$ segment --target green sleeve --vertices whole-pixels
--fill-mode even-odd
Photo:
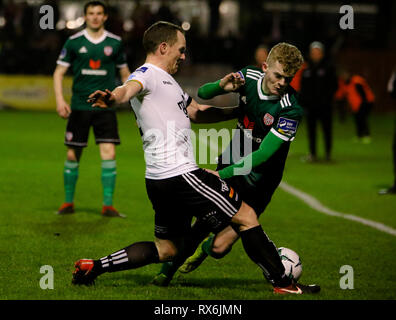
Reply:
[[[122,42],[120,42],[120,43],[117,54],[114,61],[115,61],[116,65],[118,66],[122,65],[127,64],[127,60],[125,51],[124,46]]]
[[[227,92],[222,89],[219,84],[221,80],[217,80],[219,81],[208,83],[207,83],[201,86],[198,91],[198,97],[202,98],[203,99],[210,99],[218,95],[226,94]]]
[[[260,145],[259,149],[253,152],[242,159],[236,163],[218,171],[220,178],[225,179],[237,175],[238,171],[242,171],[242,168],[248,168],[250,173],[251,169],[261,164],[269,159],[280,147],[284,141],[273,134],[274,133],[269,132],[264,139]]]
[[[73,47],[72,43],[70,39],[68,39],[65,43],[58,58],[57,62],[63,64],[61,63],[70,65],[73,61],[72,61],[74,57],[73,52]]]

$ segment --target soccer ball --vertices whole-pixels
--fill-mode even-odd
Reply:
[[[281,248],[278,248],[278,253],[285,268],[286,275],[290,278],[295,280],[296,281],[301,277],[302,269],[302,264],[299,255],[291,249],[283,247],[279,247]]]

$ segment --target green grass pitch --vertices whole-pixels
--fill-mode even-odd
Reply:
[[[207,259],[199,269],[192,273],[174,280],[168,288],[159,288],[147,284],[159,270],[160,265],[151,265],[139,269],[102,275],[93,287],[77,287],[70,284],[74,261],[83,258],[99,258],[137,241],[153,240],[153,212],[145,191],[144,178],[144,162],[141,141],[133,116],[128,112],[119,112],[119,124],[122,143],[117,150],[117,182],[114,203],[119,210],[127,215],[126,219],[105,218],[100,215],[102,196],[101,191],[99,154],[92,135],[81,161],[75,201],[76,215],[59,216],[54,213],[63,200],[63,165],[65,158],[63,136],[66,122],[53,113],[2,111],[0,115],[0,137],[2,148],[0,160],[0,300],[81,300],[85,299],[102,300],[202,300],[280,300],[285,299],[356,300],[394,300],[396,296],[396,237],[357,222],[329,216],[312,209],[299,199],[281,189],[277,190],[270,205],[260,220],[264,229],[277,246],[289,247],[299,253],[303,264],[302,283],[319,283],[323,289],[320,294],[313,296],[275,296],[259,270],[246,256],[239,241],[223,260]],[[313,196],[330,209],[382,223],[396,230],[396,196],[378,196],[378,188],[389,186],[393,179],[391,145],[394,122],[393,116],[373,114],[370,120],[373,140],[368,146],[353,141],[355,129],[351,117],[344,123],[336,122],[334,126],[334,162],[309,164],[300,160],[307,152],[306,130],[303,122],[291,148],[284,175],[285,182]],[[50,265],[54,271],[54,288],[45,290],[40,287],[40,267]],[[339,269],[346,264],[353,268],[353,289],[340,289],[343,275]],[[233,121],[216,125],[215,128],[234,128]],[[319,135],[318,148],[322,151],[323,141]]]

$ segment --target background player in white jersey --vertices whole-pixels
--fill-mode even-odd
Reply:
[[[103,216],[117,217],[121,216],[113,206],[113,198],[116,176],[116,155],[115,146],[120,143],[116,115],[114,110],[96,110],[86,100],[87,95],[98,88],[114,88],[116,84],[116,69],[119,70],[122,82],[126,80],[130,72],[126,60],[122,45],[121,38],[105,30],[103,25],[107,19],[107,10],[104,4],[98,1],[90,1],[84,7],[84,15],[86,26],[84,30],[73,35],[67,40],[60,54],[54,74],[54,85],[57,109],[59,116],[68,120],[64,142],[67,147],[67,159],[64,166],[64,179],[65,201],[58,210],[58,214],[68,214],[74,212],[74,194],[79,171],[79,162],[83,149],[87,144],[90,127],[93,126],[96,142],[99,146],[100,154],[102,161],[102,171],[101,176],[103,188],[103,203],[102,212]],[[73,82],[71,106],[64,100],[62,84],[64,76],[70,66],[73,71]]]
[[[202,224],[203,233],[209,230],[216,232],[222,229],[231,222],[236,225],[240,233],[244,249],[250,258],[267,274],[274,287],[288,288],[289,293],[312,292],[310,287],[294,283],[287,277],[279,256],[275,259],[267,254],[269,246],[277,250],[261,228],[254,210],[241,200],[236,192],[230,192],[231,188],[227,183],[216,176],[196,166],[194,159],[189,153],[191,141],[188,135],[191,121],[205,121],[204,115],[216,117],[217,109],[212,109],[208,106],[200,105],[185,93],[171,75],[177,71],[179,65],[185,58],[186,42],[183,31],[179,26],[160,21],[148,28],[143,36],[143,44],[147,53],[146,63],[135,71],[126,83],[112,91],[97,91],[90,95],[94,106],[106,108],[111,103],[122,103],[134,98],[132,105],[141,129],[147,165],[146,174],[146,188],[155,212],[155,242],[150,241],[136,242],[129,246],[98,260],[83,259],[76,262],[73,277],[73,284],[92,284],[97,276],[103,273],[136,268],[149,264],[172,260],[176,255],[181,245],[181,240],[187,241],[191,228],[191,221],[194,215]],[[176,127],[168,131],[170,124]]]

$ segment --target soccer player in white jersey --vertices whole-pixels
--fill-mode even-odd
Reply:
[[[178,69],[180,63],[185,59],[186,42],[183,30],[178,26],[167,22],[159,21],[145,31],[143,42],[147,55],[145,64],[134,71],[123,85],[113,90],[96,91],[89,96],[94,106],[105,108],[114,103],[124,103],[130,100],[141,131],[146,161],[146,188],[155,212],[155,241],[136,242],[114,253],[97,260],[89,259],[81,259],[76,262],[72,283],[91,285],[99,274],[137,268],[148,264],[170,261],[175,257],[183,242],[189,241],[192,219],[194,215],[202,225],[202,232],[212,231],[218,232],[231,223],[237,226],[246,253],[263,271],[274,287],[291,288],[290,293],[311,292],[311,287],[293,283],[285,274],[285,270],[274,245],[265,234],[253,209],[241,200],[238,194],[223,180],[197,166],[194,159],[189,135],[190,121],[201,122],[224,120],[224,115],[217,109],[199,104],[185,93],[172,76]]]

